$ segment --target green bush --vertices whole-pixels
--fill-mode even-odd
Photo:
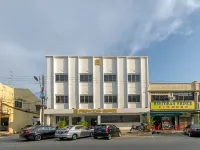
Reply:
[[[146,130],[150,131],[152,126],[154,125],[155,121],[154,119],[153,121],[153,118],[149,116],[147,116],[143,118],[143,123],[147,126]]]
[[[64,128],[66,126],[66,122],[64,121],[59,121],[58,126],[58,128]]]
[[[83,126],[88,127],[88,122],[84,121],[82,121],[78,123],[78,125],[82,125]]]

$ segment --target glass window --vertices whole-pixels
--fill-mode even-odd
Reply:
[[[68,103],[68,96],[56,96],[56,103]]]
[[[117,103],[117,96],[112,96],[113,98],[113,103]]]
[[[91,75],[85,74],[87,75],[80,75],[80,82],[92,82],[92,75]]]
[[[22,108],[22,102],[18,101],[15,101],[15,107],[20,108]]]
[[[89,96],[89,103],[93,103],[93,96]]]
[[[135,78],[136,76],[135,80],[136,82],[140,82],[140,75],[136,75]]]
[[[131,75],[128,75],[128,82],[132,82],[132,80]]]
[[[85,103],[88,103],[89,102],[88,97],[89,96],[85,96]]]
[[[140,102],[140,95],[129,95],[128,98],[128,102]]]
[[[66,74],[56,74],[56,79],[55,77],[56,81],[57,82],[64,82],[68,81],[68,75]]]
[[[109,81],[109,79],[108,75],[104,75],[104,81],[107,82]]]
[[[56,82],[59,82],[60,80],[59,75],[56,75]]]
[[[84,96],[80,96],[80,103],[84,103]]]
[[[113,116],[101,116],[101,122],[104,123],[119,123],[124,122],[129,123],[130,122],[131,123],[136,122],[140,122],[140,116],[138,115],[123,115],[121,116],[115,115]]]
[[[140,75],[130,74],[128,76],[128,82],[140,82]]]
[[[69,122],[69,117],[67,116],[56,116],[56,124],[57,124],[61,121],[65,121],[67,126]]]
[[[110,101],[108,99],[110,98],[108,96],[104,96],[104,102],[107,103]]]
[[[115,82],[116,80],[116,75],[111,75],[113,74],[109,75],[104,75],[104,82]]]

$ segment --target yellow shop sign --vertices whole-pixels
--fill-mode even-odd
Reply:
[[[90,113],[117,113],[117,109],[74,109],[74,114],[80,114],[85,113],[83,114]]]
[[[151,102],[151,110],[163,110],[161,109],[168,110],[182,110],[180,109],[184,110],[188,110],[195,109],[195,104],[194,102],[182,101],[174,101],[170,102]]]

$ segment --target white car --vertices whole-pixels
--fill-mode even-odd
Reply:
[[[56,131],[55,136],[55,137],[60,139],[61,140],[68,139],[77,140],[75,139],[85,137],[89,137],[93,136],[94,130],[95,129],[90,129],[85,127],[81,125],[77,125],[73,126],[66,126],[65,128],[59,129]]]

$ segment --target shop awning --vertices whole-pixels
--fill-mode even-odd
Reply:
[[[183,113],[178,112],[150,112],[150,116],[179,116]]]

